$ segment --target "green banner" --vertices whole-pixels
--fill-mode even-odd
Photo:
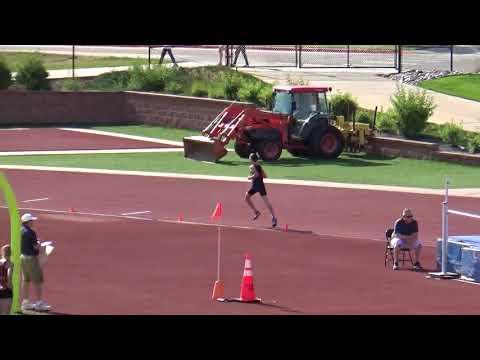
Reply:
[[[20,255],[21,250],[20,245],[21,234],[20,236],[21,225],[20,218],[15,195],[6,177],[3,173],[0,173],[0,188],[2,191],[9,210],[10,224],[10,233],[11,241],[10,239],[11,251],[11,261],[14,265],[13,280],[12,279],[13,287],[13,299],[11,309],[11,314],[15,314],[20,312],[20,270],[21,272]]]

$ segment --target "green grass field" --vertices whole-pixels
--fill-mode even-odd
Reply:
[[[71,55],[51,54],[32,52],[0,52],[0,57],[4,59],[12,72],[16,72],[18,70],[18,66],[27,59],[33,56],[39,57],[43,62],[47,70],[51,70],[72,69],[72,60]],[[124,66],[143,65],[148,64],[148,59],[113,57],[81,56],[76,56],[75,63],[75,68],[86,68],[105,67]]]
[[[446,94],[460,97],[471,100],[480,101],[480,74],[472,74],[470,75],[458,75],[445,77],[421,82],[419,85],[423,88]]]
[[[349,183],[407,186],[429,188],[442,188],[444,176],[452,177],[452,188],[459,188],[478,187],[478,180],[480,176],[480,167],[465,166],[447,163],[398,158],[388,159],[365,155],[345,154],[334,160],[314,160],[293,157],[285,151],[279,161],[264,164],[269,178],[282,179],[327,181]],[[195,161],[183,158],[183,152],[175,153],[99,154],[94,156],[88,155],[49,155],[0,157],[0,164],[30,165],[66,167],[78,167],[102,169],[141,171],[168,172],[228,176],[248,177],[248,160],[240,158],[232,151],[218,163],[214,164]]]

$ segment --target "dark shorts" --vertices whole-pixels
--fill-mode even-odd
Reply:
[[[250,189],[248,190],[248,194],[251,195],[253,195],[258,192],[262,196],[266,196],[267,194],[265,186],[263,183],[254,183]]]
[[[13,297],[13,293],[11,289],[0,289],[0,299],[8,299]]]

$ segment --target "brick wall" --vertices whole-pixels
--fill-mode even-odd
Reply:
[[[0,125],[45,125],[72,124],[76,125],[97,124],[111,124],[144,123],[180,128],[188,128],[200,130],[207,126],[231,101],[170,95],[135,92],[90,92],[20,91],[1,91],[0,96]]]
[[[226,107],[232,103],[230,101],[171,95],[157,94],[137,92],[125,92],[126,97],[127,111],[137,121],[148,124],[152,124],[178,128],[188,128],[198,130],[202,130]],[[248,105],[246,102],[242,104]]]
[[[384,137],[375,137],[369,141],[366,147],[367,152],[373,154],[384,156],[405,157],[419,159],[432,159],[433,153],[439,150],[438,144],[428,142],[424,142]]]
[[[373,154],[390,157],[401,157],[428,160],[434,160],[469,165],[480,165],[480,155],[476,155],[463,153],[458,153],[439,151],[439,145],[435,143],[415,141],[411,140],[397,139],[381,137],[377,137],[370,140],[369,144],[366,145],[366,151],[371,154]]]
[[[0,125],[38,125],[67,124],[122,123],[128,122],[129,118],[126,113],[125,94],[120,92],[83,92],[25,91],[0,91]]]

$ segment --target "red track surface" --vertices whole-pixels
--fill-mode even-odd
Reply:
[[[199,225],[177,224],[154,221],[33,211],[42,218],[38,223],[39,236],[56,242],[57,247],[46,268],[46,297],[60,313],[85,314],[397,314],[474,314],[480,312],[480,304],[475,301],[480,289],[475,285],[457,282],[425,279],[425,274],[408,271],[394,272],[383,267],[383,231],[405,206],[412,207],[420,222],[421,236],[426,245],[433,245],[440,232],[441,196],[414,195],[375,191],[313,188],[298,186],[270,185],[268,189],[282,226],[287,222],[290,229],[311,230],[324,235],[315,235],[292,232],[251,230],[230,228],[222,229],[222,276],[228,298],[239,296],[244,252],[252,254],[256,293],[269,304],[263,305],[211,302],[210,297],[216,275],[216,228]],[[113,214],[141,211],[152,211],[140,216],[153,219],[175,218],[181,213],[185,220],[207,221],[217,201],[222,201],[224,209],[223,223],[252,226],[251,215],[242,199],[247,183],[128,176],[9,170],[6,174],[15,190],[21,207],[65,210],[73,206],[77,211]],[[451,234],[478,234],[476,222],[452,216],[450,226]],[[477,200],[451,197],[450,208],[474,211]],[[424,266],[431,269],[434,265],[434,246],[425,246]],[[1,239],[8,239],[8,221],[6,211],[2,209],[0,219]],[[260,227],[269,225],[269,218],[266,213],[254,225]],[[28,203],[21,201],[45,197],[50,200]],[[264,206],[255,199],[263,211]]]
[[[170,148],[174,146],[151,142],[133,140],[103,135],[83,133],[57,129],[53,128],[36,128],[27,130],[0,130],[0,151],[21,151],[76,150],[120,149],[162,148]]]

